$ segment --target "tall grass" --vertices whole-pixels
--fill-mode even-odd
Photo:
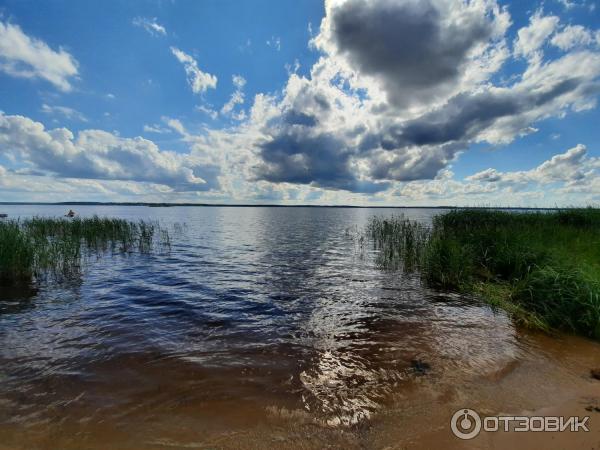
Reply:
[[[591,208],[562,210],[553,212],[513,212],[489,210],[455,210],[435,217],[431,228],[424,230],[423,225],[402,218],[386,219],[373,219],[367,230],[370,236],[381,250],[380,263],[390,267],[403,267],[407,270],[419,270],[424,280],[433,286],[481,295],[492,303],[503,306],[524,322],[544,328],[558,328],[600,339],[600,210]]]
[[[96,216],[91,218],[60,219],[50,218],[39,218],[5,221],[0,222],[0,284],[13,284],[34,281],[44,277],[64,278],[79,272],[87,257],[107,252],[116,253],[126,253],[133,252],[148,253],[158,244],[162,245],[169,244],[168,232],[155,223],[143,221],[133,222],[120,219],[100,218]]]
[[[427,242],[430,238],[430,232],[429,228],[419,223],[413,222],[403,217],[396,217],[391,220],[374,217],[367,226],[367,233],[373,240],[377,249],[379,250],[377,262],[384,267],[397,269],[402,266],[407,270],[416,269],[423,258]]]

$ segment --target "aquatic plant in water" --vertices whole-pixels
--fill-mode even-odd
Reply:
[[[524,323],[541,328],[558,328],[600,339],[600,210],[593,208],[540,212],[515,212],[481,209],[454,210],[434,217],[431,227],[399,217],[389,219],[373,218],[367,228],[367,234],[379,251],[378,263],[385,267],[419,271],[424,281],[433,286],[481,296],[492,304],[503,307]]]
[[[28,283],[46,276],[51,276],[57,279],[69,276],[79,272],[87,257],[104,253],[150,253],[157,245],[168,246],[170,242],[168,232],[156,223],[141,220],[136,222],[119,219],[102,218],[95,216],[91,218],[62,219],[37,217],[23,220],[13,220],[0,222],[0,284]]]

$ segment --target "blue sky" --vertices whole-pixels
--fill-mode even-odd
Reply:
[[[441,0],[223,1],[80,2],[0,1],[0,201],[126,201],[390,205],[494,205],[540,206],[597,204],[600,199],[600,119],[596,104],[600,88],[600,4],[590,0],[551,0],[544,2],[509,2],[490,0]]]

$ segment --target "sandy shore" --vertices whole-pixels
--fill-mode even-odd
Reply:
[[[293,400],[239,389],[227,399],[201,400],[187,396],[186,390],[178,390],[190,374],[169,375],[151,388],[129,386],[129,401],[111,410],[109,415],[94,414],[90,405],[109,397],[109,390],[119,391],[125,388],[115,380],[106,386],[107,391],[96,389],[78,395],[76,386],[71,388],[70,401],[49,405],[42,417],[12,417],[14,424],[5,416],[0,430],[0,449],[155,449],[219,448],[228,449],[406,449],[446,448],[451,449],[600,449],[600,412],[586,409],[600,407],[600,382],[589,375],[590,368],[600,363],[599,343],[568,336],[557,338],[534,334],[523,337],[540,350],[538,355],[510,360],[492,370],[474,373],[439,371],[433,365],[430,372],[401,383],[371,419],[350,427],[335,427],[319,424],[310,412],[296,408]],[[588,416],[590,432],[535,433],[499,432],[483,432],[473,440],[463,441],[451,434],[450,419],[455,411],[467,407],[483,415]],[[48,385],[45,389],[68,389],[59,385]],[[92,403],[88,402],[93,395],[99,396]],[[147,362],[143,363],[147,370],[152,370]],[[129,370],[133,370],[134,362],[130,362]],[[223,374],[224,386],[228,375]],[[111,366],[106,369],[118,372]],[[6,405],[0,404],[0,412]],[[165,371],[159,368],[157,374]]]

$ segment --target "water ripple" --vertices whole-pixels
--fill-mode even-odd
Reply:
[[[82,278],[66,285],[44,286],[30,292],[1,292],[0,308],[0,399],[13,413],[11,421],[48,420],[49,412],[58,408],[89,418],[102,414],[123,418],[159,407],[185,412],[187,403],[233,399],[305,410],[322,424],[351,426],[370,418],[398,391],[416,384],[424,374],[450,385],[470,376],[494,373],[511,361],[526,357],[520,337],[508,317],[468,298],[427,290],[417,277],[376,268],[374,250],[359,254],[347,227],[362,228],[370,215],[395,213],[387,210],[246,208],[114,208],[106,213],[124,218],[160,220],[167,227],[183,221],[187,225],[176,229],[169,254],[104,257],[90,263]],[[429,220],[435,211],[415,210],[411,213],[416,220]],[[98,213],[93,207],[81,208],[81,214]]]

